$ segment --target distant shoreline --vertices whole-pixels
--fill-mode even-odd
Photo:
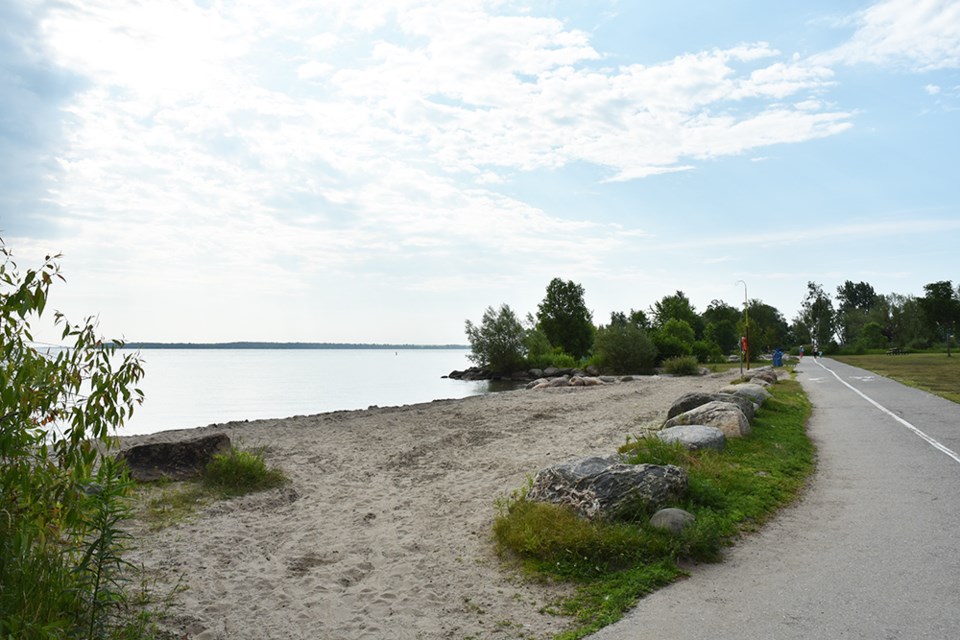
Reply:
[[[264,349],[283,350],[330,349],[411,350],[415,349],[426,350],[465,350],[471,348],[466,345],[447,344],[443,345],[391,344],[359,343],[269,342],[237,342],[215,343],[194,343],[134,342],[124,342],[123,349]]]

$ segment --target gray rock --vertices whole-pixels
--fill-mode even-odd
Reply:
[[[199,474],[216,454],[228,453],[231,447],[230,438],[225,434],[220,433],[177,442],[159,442],[136,445],[119,453],[117,457],[127,463],[132,478],[140,482],[154,481],[163,478],[174,480],[188,479]]]
[[[547,384],[550,381],[546,378],[541,377],[530,382],[525,387],[527,390],[535,388],[541,385]]]
[[[745,373],[744,376],[745,377],[752,381],[758,380],[762,380],[770,384],[775,384],[779,380],[778,375],[772,368],[764,367],[763,368],[751,370]]]
[[[737,405],[748,419],[748,421],[752,421],[755,412],[756,406],[751,400],[745,397],[732,394],[709,393],[703,392],[689,392],[681,396],[675,400],[669,409],[667,415],[668,420],[680,414],[712,401],[718,401],[731,402]]]
[[[772,395],[766,389],[759,385],[747,383],[732,385],[719,389],[720,393],[730,394],[745,397],[758,404],[761,404]]]
[[[660,510],[651,517],[650,525],[656,528],[662,529],[678,535],[687,527],[692,525],[695,521],[694,515],[682,509],[676,508],[666,508]]]
[[[679,443],[689,450],[712,449],[719,451],[724,450],[726,438],[722,430],[710,426],[695,424],[674,426],[657,432],[657,437],[661,440],[668,443]]]
[[[687,490],[688,481],[686,472],[676,466],[646,464],[634,465],[618,463],[615,458],[590,457],[553,465],[538,472],[526,499],[570,506],[581,516],[590,519],[632,519],[642,513],[679,499]]]
[[[711,426],[721,430],[726,437],[740,437],[750,433],[750,426],[749,422],[740,409],[732,403],[720,401],[713,401],[673,417],[664,424],[664,428],[668,428],[681,425],[700,425]]]

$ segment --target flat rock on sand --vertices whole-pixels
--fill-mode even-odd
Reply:
[[[283,468],[293,481],[284,488],[210,505],[189,521],[155,532],[134,521],[135,544],[127,559],[146,568],[159,594],[171,592],[179,582],[186,589],[177,594],[166,624],[177,636],[200,640],[415,638],[546,638],[565,629],[570,620],[540,612],[567,587],[526,583],[495,555],[491,532],[495,499],[523,486],[527,475],[571,457],[610,454],[643,424],[663,420],[672,401],[687,391],[716,391],[730,381],[732,374],[680,378],[640,377],[631,382],[593,387],[517,391],[416,405],[229,424],[125,439],[127,443],[179,439],[212,431],[223,432],[243,448],[264,447],[267,463]]]

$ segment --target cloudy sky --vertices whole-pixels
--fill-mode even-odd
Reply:
[[[870,282],[879,293],[921,294],[925,282],[960,278],[960,3],[928,0],[768,2],[487,1],[9,0],[0,4],[0,234],[24,266],[59,251],[67,284],[57,287],[51,305],[75,319],[99,314],[102,332],[132,340],[187,341],[259,340],[357,342],[464,343],[463,320],[478,321],[485,307],[507,303],[521,315],[534,310],[554,276],[581,283],[597,323],[607,322],[611,311],[646,308],[663,296],[682,289],[701,311],[713,299],[742,302],[744,289],[793,318],[812,279],[832,291],[846,279]]]

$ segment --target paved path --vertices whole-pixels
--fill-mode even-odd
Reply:
[[[798,367],[798,377],[815,406],[808,429],[818,448],[818,470],[803,499],[755,534],[737,544],[721,564],[696,567],[690,577],[643,599],[628,617],[590,637],[594,640],[719,640],[811,638],[941,640],[960,638],[960,455],[960,405],[909,388],[875,374],[828,359],[816,360],[807,356]],[[901,421],[924,433],[926,440]],[[874,405],[858,391],[882,406]]]

